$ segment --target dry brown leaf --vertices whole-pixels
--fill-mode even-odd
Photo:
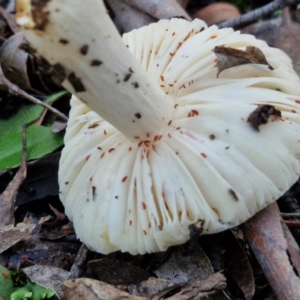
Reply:
[[[145,300],[148,299],[144,297],[134,296],[124,292],[110,285],[103,282],[87,278],[79,278],[77,279],[73,279],[65,282],[60,286],[63,292],[66,300],[126,300]]]
[[[20,27],[17,24],[13,14],[10,13],[5,9],[1,6],[0,7],[0,11],[1,15],[5,20],[7,23],[7,24],[12,31],[14,33],[18,33],[20,31]]]
[[[172,296],[164,299],[173,300],[208,300],[206,299],[215,300],[223,300],[228,299],[222,292],[223,289],[226,288],[226,279],[222,273],[215,273],[202,280],[193,281],[184,286],[177,294]],[[159,300],[162,298],[157,297],[153,297],[152,300]]]
[[[225,248],[224,262],[226,271],[233,279],[242,291],[244,295],[246,300],[250,300],[253,298],[255,291],[255,285],[254,281],[253,272],[247,256],[244,250],[234,235],[230,230],[224,231],[226,245]]]
[[[258,107],[251,113],[247,119],[247,122],[250,123],[251,126],[258,131],[260,131],[259,128],[260,125],[265,124],[268,122],[270,116],[274,116],[274,120],[279,119],[281,116],[281,111],[276,109],[274,106],[270,105],[262,105]]]
[[[6,78],[15,84],[22,89],[27,90],[33,90],[30,83],[27,72],[27,62],[29,54],[22,49],[21,46],[24,42],[22,33],[17,33],[9,38],[9,39],[5,41],[1,47],[0,54],[0,60],[2,69],[4,74]]]
[[[128,286],[128,290],[131,294],[139,296],[149,297],[154,294],[158,293],[161,291],[173,286],[173,285],[170,281],[158,278],[152,277],[147,280],[135,285],[136,284],[131,284]]]
[[[61,284],[69,278],[70,274],[71,273],[60,268],[50,266],[40,265],[35,265],[23,269],[23,272],[28,276],[31,281],[40,285],[46,288],[54,290],[57,296],[60,298],[64,295],[63,294],[60,288]]]
[[[151,274],[143,270],[138,267],[128,263],[116,260],[102,259],[91,261],[87,264],[93,271],[96,275],[99,280],[105,282],[109,284],[120,285],[136,284],[146,280],[151,277]]]
[[[170,280],[173,284],[184,283],[193,280],[206,278],[213,273],[213,269],[209,260],[203,250],[199,246],[193,254],[188,255],[184,252],[182,247],[174,248],[167,261],[153,272],[160,278]]]
[[[18,223],[16,227],[12,224],[8,225],[4,227],[0,228],[0,254],[14,245],[18,242],[26,238],[32,231],[35,227],[36,226],[33,221],[31,217],[27,218],[28,217],[25,217],[24,222]]]
[[[271,71],[273,67],[269,65],[263,53],[259,48],[252,46],[247,46],[245,51],[229,47],[221,46],[216,46],[213,51],[216,54],[217,58],[218,73],[217,76],[223,71],[230,68],[241,65],[248,64],[258,64],[267,65]]]

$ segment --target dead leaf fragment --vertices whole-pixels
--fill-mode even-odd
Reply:
[[[61,298],[63,297],[63,293],[60,287],[61,287],[61,283],[67,280],[68,280],[69,276],[70,276],[70,272],[64,270],[56,267],[47,266],[43,265],[35,265],[23,269],[24,273],[29,277],[31,281],[40,285],[46,288],[51,289],[55,292],[58,297]]]
[[[158,278],[152,277],[147,280],[135,285],[136,284],[130,284],[128,287],[129,292],[134,295],[148,297],[172,286],[174,285],[170,282],[170,281]]]
[[[200,300],[204,299],[217,300],[224,300],[229,298],[223,294],[222,290],[226,288],[226,279],[222,273],[215,273],[202,280],[196,280],[191,282],[184,285],[179,292],[172,296],[167,298],[162,298],[165,295],[163,290],[157,294],[152,296],[150,300],[158,300],[162,299],[175,300]]]
[[[109,284],[120,285],[136,284],[146,280],[151,277],[151,274],[143,270],[138,267],[128,263],[116,260],[102,259],[91,261],[87,264],[93,271],[96,275],[99,280],[105,282]]]
[[[23,50],[21,46],[24,42],[24,38],[22,33],[17,33],[9,38],[9,39],[5,41],[1,47],[0,54],[0,60],[2,69],[5,77],[20,88],[24,90],[32,90],[36,93],[37,92],[31,86],[30,81],[28,77],[27,62],[29,54]]]
[[[245,51],[229,47],[221,46],[216,46],[213,50],[217,57],[218,72],[217,76],[223,71],[230,68],[246,64],[258,64],[267,65],[270,70],[273,70],[273,67],[269,65],[263,53],[259,48],[252,46],[247,46]]]
[[[255,286],[253,272],[247,256],[244,250],[230,229],[224,232],[226,242],[224,259],[225,267],[226,272],[230,275],[242,291],[245,297],[245,299],[250,300],[253,298],[255,290]]]
[[[18,242],[26,238],[32,231],[35,227],[35,224],[33,223],[31,218],[25,218],[23,223],[18,223],[16,227],[12,224],[10,224],[4,227],[0,228],[0,254],[14,245]]]
[[[170,280],[174,284],[182,283],[187,282],[191,280],[196,280],[203,279],[207,277],[213,273],[213,269],[209,260],[203,250],[199,246],[192,254],[188,255],[184,252],[182,247],[174,248],[170,256],[166,262],[153,272],[160,278]]]
[[[64,293],[65,299],[70,300],[126,300],[144,300],[148,299],[144,297],[134,296],[124,292],[110,285],[103,282],[87,278],[77,278],[79,279],[74,279],[64,282],[61,286],[61,288]]]
[[[251,126],[258,131],[260,131],[259,128],[260,125],[268,123],[269,117],[273,115],[275,118],[276,119],[281,117],[281,111],[276,109],[274,106],[270,105],[262,105],[258,107],[248,116],[247,121]]]

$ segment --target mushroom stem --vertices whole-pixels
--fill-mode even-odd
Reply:
[[[147,136],[162,133],[167,126],[172,114],[173,100],[168,96],[152,81],[133,56],[129,52],[112,22],[102,1],[86,0],[56,0],[40,1],[18,0],[16,4],[16,15],[17,21],[22,27],[26,38],[39,56],[45,59],[58,70],[61,76],[63,86],[75,95],[94,111],[118,129],[131,141],[137,141],[136,137],[143,138]]]

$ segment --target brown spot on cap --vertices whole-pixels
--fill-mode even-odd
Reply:
[[[239,200],[234,190],[230,189],[229,188],[229,192],[234,199],[235,201],[239,201]]]
[[[93,59],[90,64],[92,66],[100,66],[102,63],[102,61],[95,59]]]
[[[140,85],[136,82],[134,82],[131,84],[135,87],[133,88],[138,88],[139,86]]]
[[[125,75],[123,81],[126,82],[129,80],[132,74],[133,73],[129,73]]]
[[[212,141],[213,140],[215,139],[215,136],[216,135],[213,134],[209,135],[209,137]]]
[[[59,43],[63,44],[64,45],[68,44],[70,42],[68,40],[61,38],[60,40],[59,38]]]
[[[88,47],[88,45],[84,45],[80,48],[80,52],[82,55],[86,55],[88,52],[89,45]]]
[[[73,72],[69,74],[68,79],[71,84],[73,87],[76,93],[77,92],[85,92],[85,88],[80,78],[76,76],[77,75]]]
[[[64,80],[65,80],[66,76],[64,68],[61,64],[57,63],[53,65],[54,73],[51,78],[54,82],[60,85]]]
[[[139,119],[142,117],[140,113],[136,113],[135,116],[138,120]]]

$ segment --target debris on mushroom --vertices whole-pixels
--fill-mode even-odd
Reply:
[[[267,65],[271,71],[273,67],[269,65],[263,53],[259,48],[251,46],[246,47],[245,51],[228,47],[220,46],[216,46],[213,51],[214,51],[217,57],[217,65],[219,70],[218,75],[224,70],[232,67],[237,66],[244,64],[260,64]]]
[[[278,111],[274,106],[270,105],[262,105],[258,107],[252,112],[251,113],[247,119],[247,123],[248,121],[252,126],[252,127],[258,131],[260,131],[259,128],[260,125],[268,123],[269,117],[273,115],[276,118],[272,120],[274,121],[276,119],[281,117],[281,113],[279,109]]]
[[[192,22],[180,19],[163,20],[124,35],[122,41],[108,15],[102,1],[60,0],[37,1],[17,0],[17,19],[27,39],[36,52],[51,64],[62,67],[66,76],[62,84],[72,92],[71,109],[59,171],[60,195],[68,216],[73,222],[78,236],[88,247],[102,253],[108,253],[119,250],[134,254],[167,250],[170,246],[185,243],[189,237],[189,225],[201,220],[204,234],[215,233],[240,224],[277,199],[298,179],[300,172],[300,118],[299,114],[300,96],[299,78],[293,70],[290,59],[282,51],[270,47],[264,42],[228,28],[219,30],[216,26],[207,27],[200,19]],[[216,48],[222,46],[242,51],[254,47],[262,52],[268,63],[239,64],[225,69],[218,75]],[[266,116],[281,113],[281,117],[270,119],[260,129],[259,133],[251,128],[264,122],[247,122],[249,115],[259,107],[274,107],[273,113],[267,111]],[[265,118],[264,114],[258,112],[259,117]]]

